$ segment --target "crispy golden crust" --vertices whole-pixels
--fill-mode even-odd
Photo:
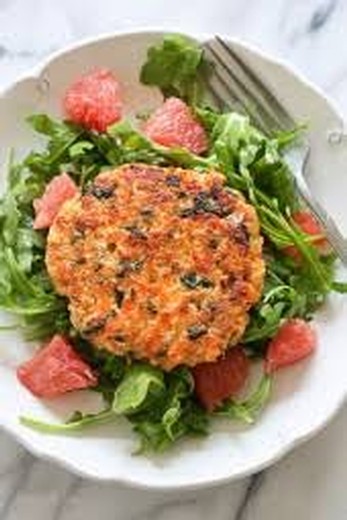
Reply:
[[[46,256],[47,268],[57,290],[69,299],[71,319],[76,328],[98,348],[105,348],[117,354],[143,358],[168,370],[180,364],[192,366],[202,362],[215,360],[229,346],[237,343],[243,334],[248,321],[248,310],[260,297],[264,275],[264,265],[258,220],[254,208],[245,202],[242,197],[224,186],[224,176],[215,172],[202,174],[195,171],[138,164],[129,164],[99,175],[84,195],[76,197],[63,206],[49,232]]]

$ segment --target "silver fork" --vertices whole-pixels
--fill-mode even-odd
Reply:
[[[236,51],[221,38],[217,36],[203,45],[207,59],[213,64],[212,73],[208,81],[208,88],[216,104],[223,110],[236,110],[248,115],[256,126],[264,133],[268,135],[281,131],[293,130],[297,125],[292,117],[283,105],[265,83],[239,55]],[[285,152],[284,156],[294,176],[297,190],[304,203],[309,207],[315,217],[319,221],[332,248],[343,263],[347,266],[347,242],[332,218],[314,197],[307,183],[304,175],[310,151],[308,139],[303,138]]]

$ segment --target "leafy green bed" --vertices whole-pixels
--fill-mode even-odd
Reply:
[[[275,334],[283,320],[292,317],[310,319],[331,290],[345,291],[345,285],[334,282],[333,270],[334,256],[320,256],[307,235],[303,234],[291,218],[291,213],[300,206],[292,178],[281,152],[298,137],[297,129],[285,134],[265,136],[253,126],[247,116],[236,113],[218,113],[204,104],[204,78],[209,68],[199,47],[183,37],[174,35],[166,37],[160,46],[149,49],[148,58],[141,71],[140,79],[142,83],[160,88],[164,96],[175,95],[187,101],[203,124],[209,136],[209,151],[203,156],[196,156],[182,149],[170,149],[154,144],[127,121],[115,124],[102,134],[91,132],[68,122],[57,121],[44,114],[34,114],[27,120],[33,129],[47,138],[47,144],[43,152],[32,151],[20,164],[15,162],[12,154],[10,160],[7,190],[0,203],[0,307],[16,315],[27,339],[42,340],[57,333],[67,334],[73,340],[75,347],[100,375],[97,391],[101,392],[105,401],[105,409],[97,415],[84,415],[77,411],[65,425],[51,425],[23,417],[22,422],[43,431],[68,431],[81,429],[93,423],[110,420],[119,415],[126,415],[141,439],[141,450],[163,450],[186,434],[201,435],[208,433],[211,415],[221,415],[252,423],[270,395],[271,379],[264,376],[255,391],[243,402],[227,401],[213,414],[206,412],[194,398],[192,377],[188,369],[183,367],[166,373],[145,363],[129,362],[103,351],[97,352],[74,330],[69,320],[67,302],[56,294],[47,274],[44,261],[46,233],[33,231],[33,200],[41,195],[48,181],[61,171],[68,172],[79,186],[84,187],[103,169],[131,162],[180,166],[202,170],[214,168],[224,173],[230,186],[241,191],[256,208],[265,240],[266,280],[261,300],[253,310],[243,341],[251,358],[263,357],[269,340]],[[303,257],[299,264],[283,253],[283,248],[294,244]]]

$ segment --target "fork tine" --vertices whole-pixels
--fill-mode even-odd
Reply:
[[[247,64],[232,47],[227,44],[222,38],[217,35],[215,39],[228,55],[230,59],[237,63],[237,64],[244,74],[250,83],[254,85],[256,91],[261,95],[271,111],[277,115],[276,119],[279,118],[283,121],[286,127],[291,127],[295,126],[295,122],[283,105],[271,91],[269,87],[260,79]]]
[[[214,103],[221,112],[223,112],[226,108],[230,110],[230,106],[226,103],[224,96],[223,98],[220,92],[218,88],[215,87],[213,83],[214,83],[213,79],[209,78],[203,78],[203,82],[204,81],[207,88],[208,93],[211,94]]]
[[[213,94],[218,100],[223,109],[237,109],[241,111],[241,112],[245,112],[246,105],[243,100],[239,98],[228,82],[223,76],[219,70],[215,67],[213,71],[213,75],[206,80],[209,89],[211,90]],[[221,89],[227,93],[227,97],[222,95],[220,91]],[[213,50],[205,46],[210,53],[213,54]]]
[[[224,105],[228,108],[235,108],[236,104],[238,109],[242,112],[250,115],[253,120],[256,124],[264,133],[268,133],[268,128],[282,128],[279,121],[272,116],[256,98],[249,89],[245,86],[231,69],[227,65],[221,57],[213,48],[208,41],[204,47],[209,53],[215,65],[220,65],[215,67],[213,77],[217,86],[213,89],[212,80],[208,86],[214,91],[214,94],[224,101]],[[226,96],[219,92],[222,89]],[[229,82],[232,77],[233,83]]]

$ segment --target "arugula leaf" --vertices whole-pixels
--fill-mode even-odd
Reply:
[[[114,145],[118,148],[120,155],[119,159],[121,163],[140,162],[150,164],[167,165],[174,164],[189,168],[195,167],[200,168],[208,168],[209,162],[205,159],[195,155],[184,149],[178,148],[168,148],[157,144],[153,142],[134,128],[129,121],[125,120],[108,127],[108,134],[115,140]]]
[[[115,392],[112,407],[113,412],[118,415],[129,414],[133,413],[144,407],[152,399],[158,398],[165,388],[164,383],[163,375],[162,371],[147,364],[135,364],[129,368],[120,384]]]
[[[165,97],[174,96],[179,97],[190,103],[196,103],[201,97],[203,92],[202,85],[202,76],[207,73],[207,64],[203,57],[203,52],[201,48],[197,43],[183,35],[175,34],[165,36],[162,42],[148,49],[147,60],[141,68],[140,77],[141,83],[152,86],[158,86]]]
[[[23,165],[14,164],[13,153],[10,158],[7,190],[0,203],[0,308],[10,312],[18,317],[18,326],[22,326],[26,337],[30,339],[38,339],[45,338],[52,333],[68,328],[66,302],[55,293],[47,276],[44,261],[44,239],[42,235],[32,229],[32,202],[31,197],[40,190],[40,183],[32,180]]]
[[[156,421],[144,417],[140,420],[132,417],[130,419],[133,424],[133,431],[139,435],[140,439],[140,444],[136,452],[139,454],[150,452],[162,452],[170,448],[176,442],[185,436],[201,437],[208,434],[209,424],[209,415],[191,399],[187,401],[180,415],[179,419],[175,420],[173,428],[171,426],[168,433],[167,427],[163,421]]]
[[[167,435],[165,431],[161,422],[156,422],[151,420],[147,420],[143,419],[145,420],[137,421],[133,426],[133,431],[140,437],[140,442],[134,454],[141,454],[149,452],[162,452],[167,450],[172,445],[172,441]],[[133,422],[132,418],[130,422]]]
[[[192,377],[190,373],[187,369],[182,368],[172,373],[171,377],[167,377],[168,381],[167,388],[167,393],[168,395],[165,410],[162,416],[161,421],[165,432],[171,441],[173,441],[178,437],[184,433],[185,429],[183,423],[181,425],[181,419],[184,412],[182,404],[186,398],[192,394],[193,387],[194,385]]]
[[[332,290],[341,294],[346,294],[347,292],[347,283],[345,282],[336,282],[336,281],[332,283]]]
[[[121,163],[141,162],[151,164],[162,164],[165,160],[160,154],[155,145],[142,134],[133,128],[133,127],[129,121],[125,120],[108,127],[108,135],[114,139],[114,146],[116,146],[119,153],[119,159]]]
[[[26,416],[20,416],[20,420],[21,424],[39,432],[51,434],[52,433],[61,433],[65,434],[69,432],[78,431],[82,430],[86,427],[107,422],[115,418],[115,416],[111,409],[107,409],[95,414],[86,414],[84,415],[80,412],[75,412],[72,417],[65,423],[58,424],[50,423]]]
[[[201,122],[205,129],[208,134],[211,135],[216,125],[218,120],[220,119],[221,115],[220,113],[215,111],[212,107],[208,106],[209,105],[201,106],[198,105],[193,107],[194,112],[199,121]]]
[[[86,152],[93,150],[95,148],[95,144],[89,141],[78,141],[69,148],[69,154],[71,159],[73,160],[84,156]]]
[[[153,401],[152,406],[141,412],[130,416],[129,419],[133,425],[133,430],[139,435],[141,440],[138,452],[141,453],[149,451],[162,451],[169,448],[173,443],[178,441],[182,437],[188,435],[199,436],[208,434],[208,413],[195,403],[193,396],[193,379],[188,369],[181,368],[165,374],[165,389],[160,398]]]
[[[264,375],[255,390],[247,399],[242,402],[238,403],[233,400],[230,400],[223,404],[215,413],[218,415],[240,420],[248,424],[254,423],[257,417],[269,399],[271,391],[272,378],[268,375]]]
[[[294,209],[298,207],[298,201],[295,194],[295,183],[287,165],[283,161],[279,154],[279,145],[276,139],[262,144],[263,150],[259,152],[260,158],[251,165],[250,169],[254,184],[257,189],[267,194],[267,196],[277,200],[278,206],[282,211],[288,208]]]
[[[260,301],[251,312],[250,320],[243,339],[247,346],[253,350],[257,351],[257,347],[261,349],[263,341],[267,341],[274,336],[284,320],[293,317],[298,317],[309,318],[310,314],[307,307],[307,300],[305,294],[301,291],[301,287],[296,287],[291,284],[288,279],[281,279],[273,270],[274,258],[267,257],[267,270],[264,290]],[[249,343],[254,345],[249,347]],[[253,344],[257,341],[257,345]]]
[[[36,132],[49,137],[57,136],[61,136],[65,134],[68,130],[64,123],[59,122],[51,118],[46,114],[41,113],[39,114],[34,114],[27,117],[27,121],[30,125]]]
[[[40,153],[36,152],[29,154],[25,161],[25,165],[47,182],[53,176],[59,171],[59,164],[63,162],[68,162],[69,156],[69,148],[82,136],[84,132],[80,127],[68,122],[62,122],[54,120],[45,114],[35,114],[28,117],[27,121],[35,131],[49,138],[45,152]]]
[[[309,285],[313,290],[325,295],[332,289],[332,270],[330,264],[325,263],[324,258],[320,257],[318,252],[314,245],[307,240],[307,235],[301,231],[291,219],[283,215],[279,210],[276,203],[271,201],[260,192],[257,192],[259,202],[256,205],[261,221],[262,229],[267,238],[280,249],[288,245],[294,245],[302,255],[303,262],[301,267],[296,265],[296,269],[301,270],[306,275]]]
[[[287,167],[280,154],[280,146],[276,138],[270,139],[252,126],[248,117],[238,113],[233,112],[219,115],[212,128],[210,138],[212,143],[209,160],[215,163],[217,167],[226,173],[230,182],[239,190],[242,186],[242,181],[234,176],[237,171],[243,176],[243,184],[247,178],[254,188],[265,192],[269,198],[276,198],[278,206],[281,210],[296,207],[297,203],[294,187],[294,181]]]

